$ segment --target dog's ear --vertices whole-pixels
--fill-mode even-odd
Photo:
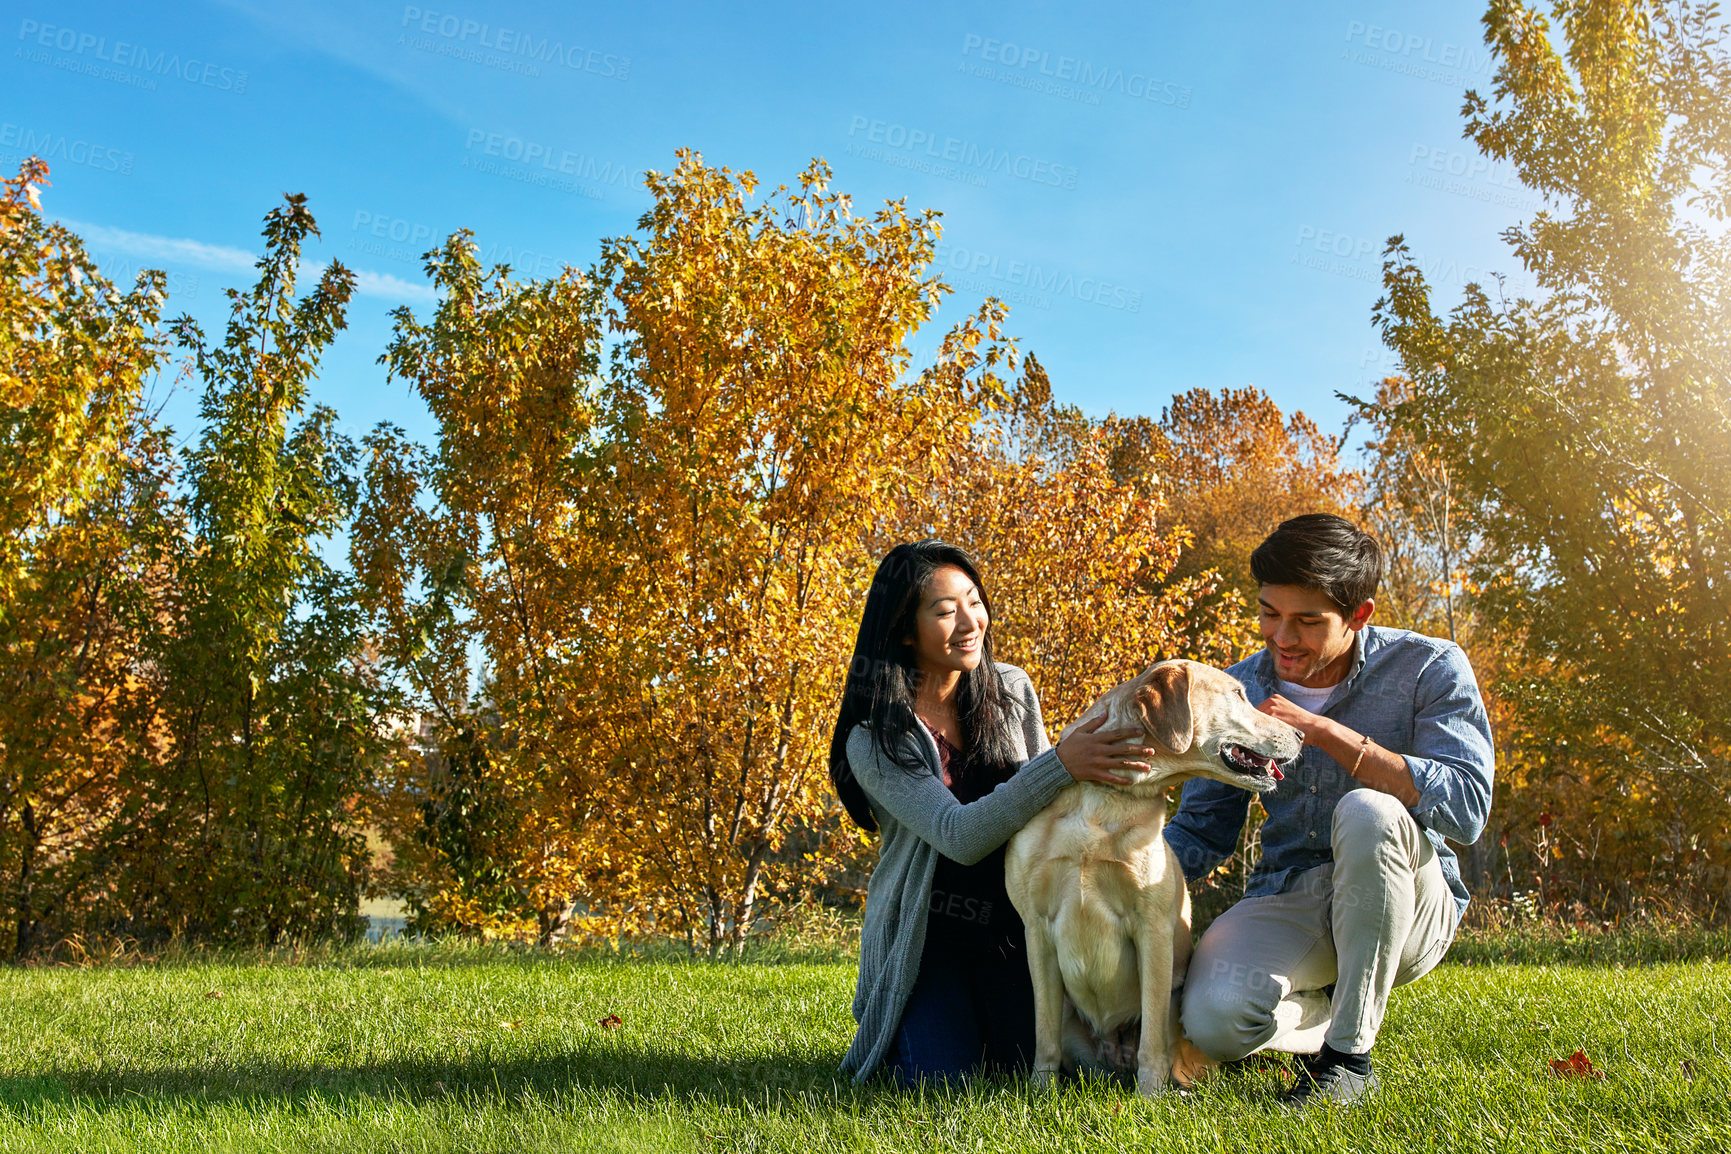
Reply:
[[[1135,700],[1143,725],[1159,744],[1175,754],[1186,753],[1194,744],[1194,720],[1190,702],[1190,678],[1187,666],[1176,663],[1155,668],[1148,681],[1135,692]]]

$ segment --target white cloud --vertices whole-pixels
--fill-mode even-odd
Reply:
[[[380,273],[367,270],[356,270],[357,290],[361,294],[422,303],[432,304],[437,302],[437,293],[431,285],[413,283],[388,273]]]
[[[246,0],[219,0],[224,6],[251,19],[274,39],[303,46],[382,81],[445,118],[452,126],[467,125],[473,118],[461,99],[467,86],[450,84],[448,71],[441,67],[427,68],[428,56],[396,45],[409,22],[408,9],[360,12],[351,0],[308,0],[292,5]],[[484,11],[487,5],[475,4],[476,11]],[[396,11],[404,12],[397,20]]]
[[[437,294],[431,285],[410,282],[393,274],[361,269],[352,269],[356,279],[356,292],[362,295],[420,303],[437,303]],[[321,275],[328,263],[324,261],[315,262],[303,260],[300,266],[300,275],[305,278],[312,278]]]
[[[257,259],[255,254],[231,247],[208,244],[190,239],[174,238],[138,233],[106,226],[62,218],[57,222],[81,236],[87,247],[109,248],[146,258],[222,271],[251,272]]]
[[[146,259],[231,273],[252,274],[256,268],[257,254],[232,247],[210,244],[187,238],[175,238],[135,232],[92,223],[62,218],[57,222],[84,238],[87,247],[123,252]],[[438,297],[430,285],[411,282],[393,274],[354,268],[357,292],[362,295],[415,303],[434,303]],[[329,262],[303,260],[299,268],[302,278],[317,278]]]

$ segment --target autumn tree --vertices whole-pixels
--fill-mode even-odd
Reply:
[[[1282,520],[1307,512],[1351,513],[1355,475],[1339,461],[1340,442],[1299,411],[1288,417],[1270,397],[1252,385],[1239,389],[1193,389],[1175,397],[1163,410],[1157,427],[1165,442],[1157,451],[1169,521],[1190,529],[1194,540],[1173,566],[1172,575],[1183,580],[1213,569],[1224,579],[1224,587],[1248,606],[1256,590],[1247,566],[1250,553]]]
[[[1113,429],[1055,401],[1046,371],[1031,353],[1002,402],[989,406],[970,440],[949,455],[946,469],[934,479],[928,515],[932,531],[972,551],[992,587],[1000,657],[1029,671],[1054,734],[1101,693],[1163,658],[1182,657],[1223,664],[1235,659],[1240,642],[1237,615],[1213,597],[1219,581],[1212,573],[1173,578],[1189,536],[1163,509],[1160,478],[1120,469]]]
[[[392,429],[378,432],[354,554],[395,660],[412,674],[458,749],[418,786],[416,840],[448,883],[432,895],[451,923],[505,933],[513,916],[550,941],[575,917],[587,932],[673,932],[712,952],[736,948],[750,929],[770,875],[819,872],[836,826],[824,763],[830,718],[880,522],[966,431],[996,352],[990,321],[960,327],[935,365],[908,384],[907,338],[928,317],[941,289],[924,275],[937,237],[934,213],[910,218],[897,203],[859,217],[820,164],[753,204],[757,181],[682,152],[676,170],[647,178],[654,203],[634,234],[607,242],[595,269],[523,285],[479,268],[467,237],[455,236],[429,264],[444,300],[428,326],[401,314],[389,364],[425,396],[441,426],[437,450],[419,451]],[[456,659],[471,638],[487,656],[495,727],[475,726]],[[812,860],[778,858],[793,827],[802,830]]]
[[[648,176],[654,203],[636,234],[606,245],[600,275],[609,289],[609,323],[621,339],[611,365],[607,476],[615,588],[631,590],[620,610],[595,614],[590,646],[610,659],[592,751],[619,792],[599,852],[642,855],[639,908],[667,928],[689,928],[708,949],[738,945],[753,924],[759,892],[772,872],[821,873],[822,861],[777,859],[790,826],[836,816],[826,770],[829,732],[881,525],[968,432],[981,392],[996,388],[997,333],[993,319],[971,321],[947,336],[936,365],[910,378],[907,340],[930,315],[943,287],[927,275],[938,233],[935,213],[908,216],[898,201],[857,216],[821,161],[753,205],[757,181],[683,153],[673,174]]]
[[[1475,519],[1482,547],[1472,567],[1482,613],[1524,641],[1535,669],[1516,685],[1536,770],[1523,795],[1576,798],[1567,854],[1555,811],[1527,814],[1546,850],[1533,867],[1542,880],[1573,862],[1585,897],[1627,906],[1631,879],[1703,899],[1725,895],[1731,739],[1731,588],[1725,573],[1731,535],[1731,252],[1724,222],[1731,207],[1731,65],[1722,48],[1723,23],[1714,5],[1616,0],[1569,0],[1546,15],[1521,3],[1495,0],[1483,19],[1496,70],[1490,95],[1467,93],[1465,135],[1545,197],[1545,209],[1503,235],[1538,285],[1534,297],[1511,300],[1474,284],[1445,316],[1401,237],[1390,241],[1376,318],[1411,383],[1411,394],[1385,407],[1388,424],[1446,468]],[[1597,832],[1615,828],[1628,851],[1600,844]]]
[[[429,255],[427,271],[442,295],[436,313],[424,324],[406,307],[396,312],[396,336],[384,359],[392,376],[410,380],[439,425],[437,447],[425,450],[388,423],[369,434],[365,492],[351,541],[351,559],[381,648],[433,724],[434,748],[395,778],[392,817],[397,892],[410,899],[422,928],[511,934],[528,918],[543,944],[564,934],[583,887],[576,844],[594,803],[586,730],[593,720],[593,686],[612,670],[597,664],[588,639],[594,615],[616,615],[621,592],[605,535],[607,454],[600,429],[602,327],[593,281],[574,270],[540,281],[517,282],[506,265],[484,270],[466,230]],[[471,647],[485,656],[485,685],[470,663]]]
[[[0,191],[0,623],[0,886],[8,912],[0,938],[19,957],[87,927],[86,916],[113,882],[97,861],[97,846],[123,806],[117,783],[129,761],[154,757],[150,686],[136,664],[163,588],[161,557],[173,534],[165,506],[168,441],[145,409],[144,385],[167,351],[158,326],[165,280],[161,272],[145,273],[125,292],[104,278],[75,235],[40,216],[40,190],[47,185],[48,167],[32,158]]]

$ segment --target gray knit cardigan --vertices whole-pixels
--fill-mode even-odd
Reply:
[[[885,760],[863,723],[850,732],[846,747],[850,767],[867,796],[881,832],[880,861],[869,879],[861,937],[859,975],[852,1011],[859,1027],[840,1067],[861,1083],[870,1077],[888,1052],[918,973],[937,854],[966,865],[976,863],[999,847],[1074,781],[1051,747],[1044,728],[1038,698],[1028,675],[1016,666],[997,664],[1008,697],[1021,706],[1011,726],[1018,759],[1026,762],[1012,777],[984,797],[964,805],[940,781],[937,745],[923,726],[916,726],[914,739],[926,772],[912,772]]]

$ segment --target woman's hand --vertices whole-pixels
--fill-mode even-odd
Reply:
[[[1121,772],[1127,770],[1148,770],[1150,766],[1145,759],[1154,756],[1157,751],[1142,744],[1140,728],[1102,730],[1107,717],[1103,714],[1074,730],[1059,743],[1056,749],[1059,760],[1076,781],[1115,785],[1131,784],[1135,778]]]

